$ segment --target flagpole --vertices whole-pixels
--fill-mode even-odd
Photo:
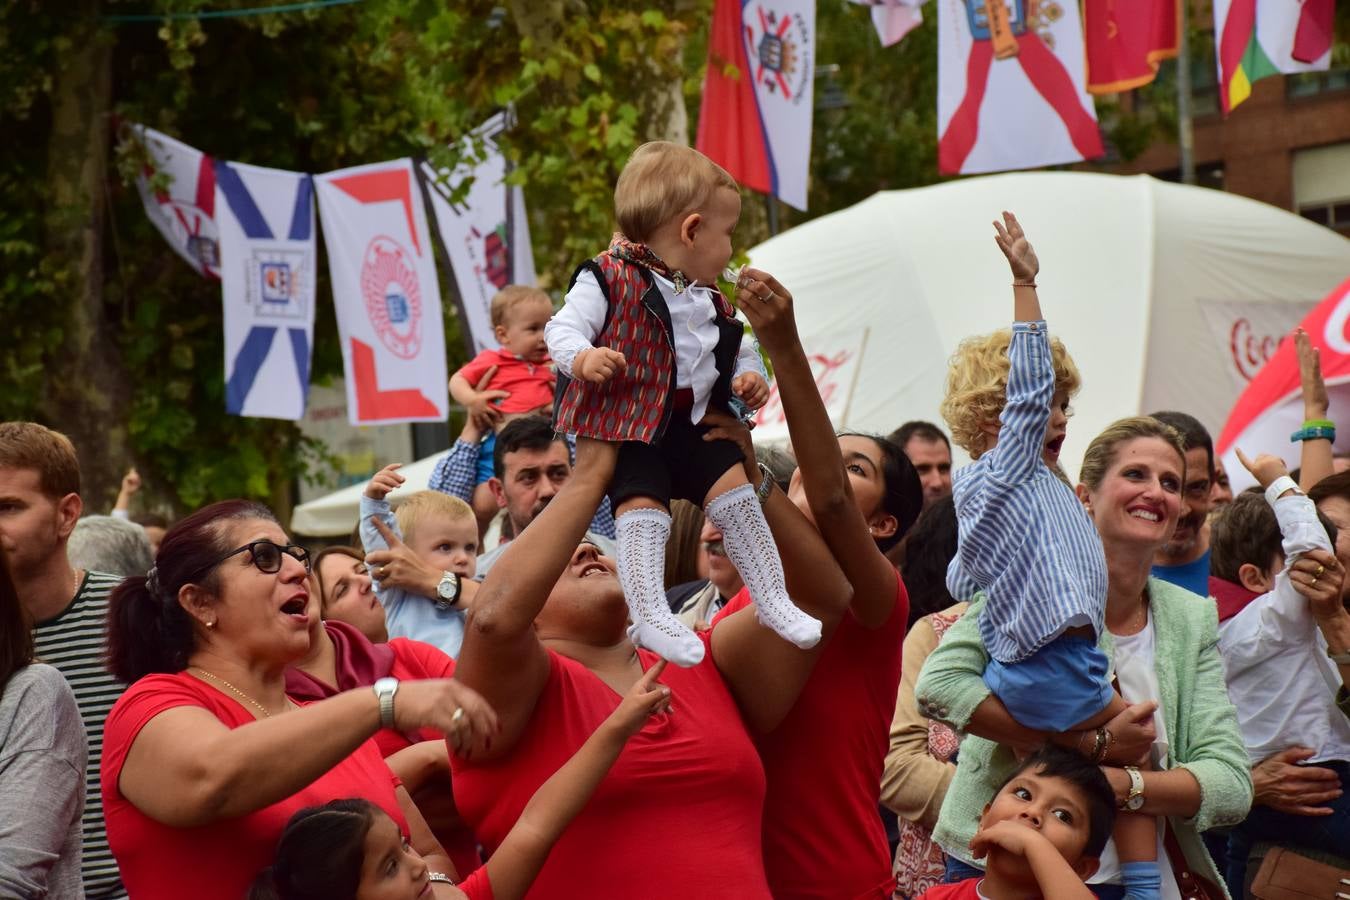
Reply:
[[[1189,0],[1178,0],[1180,7],[1176,84],[1177,88],[1177,112],[1180,179],[1183,184],[1196,184],[1192,118],[1192,98],[1189,39]]]
[[[768,222],[768,228],[770,237],[775,236],[779,233],[779,215],[777,199],[772,193],[765,196]]]

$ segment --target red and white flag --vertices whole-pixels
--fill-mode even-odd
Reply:
[[[811,143],[815,57],[815,0],[716,0],[712,19],[708,62],[696,144],[697,149],[728,170],[743,186],[775,196],[797,209],[806,210]]]
[[[1103,147],[1092,100],[1085,88],[1083,32],[1077,3],[1066,0],[953,0],[939,4],[939,79],[938,102],[939,170],[945,174],[970,174],[1063,164],[1102,156]]]
[[[1275,352],[1250,382],[1233,407],[1216,443],[1216,451],[1222,459],[1236,492],[1255,482],[1237,459],[1235,449],[1240,447],[1250,459],[1263,452],[1281,456],[1290,470],[1300,465],[1301,444],[1290,442],[1290,435],[1301,428],[1304,418],[1299,367],[1294,341],[1286,339],[1281,341]],[[1350,419],[1350,279],[1347,279],[1318,304],[1299,324],[1320,354],[1320,363],[1330,402],[1328,418],[1341,424]],[[1350,428],[1337,436],[1333,450],[1338,453],[1350,452]]]
[[[1085,0],[1083,9],[1087,59],[1087,90],[1093,94],[1108,94],[1132,89],[1153,81],[1162,60],[1175,57],[1178,52],[1180,28],[1180,0]]]
[[[220,278],[220,254],[215,215],[215,181],[212,157],[146,126],[134,125],[132,131],[146,149],[149,161],[137,178],[137,187],[148,217],[177,253],[203,276]]]
[[[426,216],[411,160],[404,159],[336,171],[314,177],[326,245],[345,368],[349,419],[354,426],[416,421],[443,421],[448,413],[447,374],[441,301]]]

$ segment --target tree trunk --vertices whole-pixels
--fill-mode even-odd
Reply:
[[[49,256],[62,265],[68,307],[65,318],[65,339],[58,358],[50,361],[48,375],[49,421],[70,436],[79,453],[86,506],[93,512],[110,505],[124,467],[129,463],[125,422],[128,393],[114,338],[106,322],[102,290],[104,273],[102,253],[108,155],[112,36],[98,27],[99,0],[83,0],[70,17],[68,39],[58,54],[51,94],[52,126],[48,144],[48,184],[51,202],[44,221]]]

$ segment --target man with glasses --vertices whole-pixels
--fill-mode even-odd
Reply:
[[[89,749],[83,822],[82,873],[86,898],[101,900],[126,896],[106,838],[99,773],[105,717],[126,686],[109,675],[105,665],[108,596],[120,577],[74,569],[67,556],[67,543],[81,513],[80,474],[76,452],[67,437],[32,422],[0,423],[0,548],[5,554],[16,590],[33,625],[36,657],[60,670],[73,689],[87,733]]]
[[[1152,570],[1153,576],[1191,591],[1203,597],[1209,596],[1208,582],[1210,571],[1210,537],[1207,520],[1211,505],[1211,485],[1215,476],[1212,439],[1205,427],[1191,415],[1175,411],[1155,412],[1152,417],[1172,427],[1181,435],[1185,449],[1185,479],[1182,489],[1180,517],[1172,538],[1156,553]]]

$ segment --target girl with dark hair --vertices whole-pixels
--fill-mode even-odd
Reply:
[[[71,689],[58,669],[34,662],[31,628],[11,580],[5,553],[0,551],[0,896],[22,900],[50,897],[83,899],[81,872],[82,817],[85,801],[86,733]]]
[[[415,845],[439,867],[452,868],[406,791],[388,769],[371,737],[382,726],[408,731],[428,725],[446,734],[457,751],[470,755],[496,727],[495,713],[473,692],[447,679],[405,682],[387,679],[313,703],[298,703],[286,694],[285,671],[310,648],[309,557],[305,550],[290,543],[271,512],[258,504],[234,499],[205,507],[168,531],[148,575],[126,579],[110,600],[109,667],[131,684],[108,717],[101,771],[109,840],[130,895],[147,900],[191,896],[198,900],[236,900],[271,856],[284,823],[296,810],[338,797],[360,797],[372,801],[406,829]]]
[[[248,900],[415,900],[424,896],[431,885],[450,884],[448,876],[432,871],[395,822],[367,800],[338,800],[293,815],[282,835],[274,863],[257,877]],[[516,900],[525,896],[559,835],[584,806],[617,759],[628,739],[638,732],[650,716],[669,709],[670,690],[656,682],[666,663],[655,664],[636,682],[622,702],[580,748],[576,754],[539,788],[489,861],[445,896],[486,900]]]

